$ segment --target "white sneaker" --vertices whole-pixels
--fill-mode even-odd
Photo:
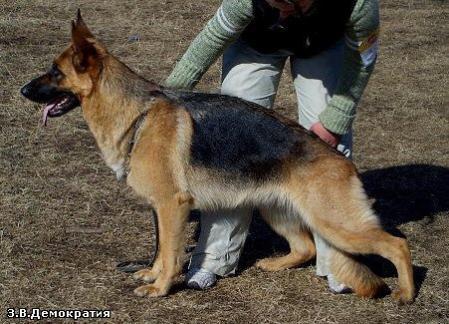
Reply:
[[[333,274],[328,274],[330,275],[327,275],[329,289],[334,293],[337,294],[343,294],[351,292],[351,288],[342,283],[338,282],[336,278],[335,278]]]
[[[193,289],[202,290],[212,287],[216,283],[217,279],[215,274],[205,269],[199,268],[191,268],[193,269],[189,269],[188,273],[187,273],[185,281],[186,281],[188,287]]]
[[[205,269],[199,268],[193,268],[188,271],[186,278],[186,283],[189,288],[199,290],[203,290],[211,287],[216,284],[217,279],[215,274]],[[339,294],[343,294],[351,292],[351,288],[342,283],[339,283],[332,273],[327,276],[329,289],[334,293]]]

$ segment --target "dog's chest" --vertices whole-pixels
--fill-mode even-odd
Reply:
[[[126,171],[125,164],[123,163],[118,162],[111,165],[110,166],[111,170],[112,169],[116,176],[116,179],[119,181],[124,180],[125,176],[126,178]]]

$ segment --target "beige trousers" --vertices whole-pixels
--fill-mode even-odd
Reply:
[[[273,107],[281,76],[286,61],[290,57],[291,71],[297,96],[299,121],[302,126],[308,129],[318,120],[318,116],[326,107],[336,86],[342,63],[344,41],[340,42],[334,47],[311,58],[301,59],[282,51],[268,55],[257,52],[242,41],[239,40],[228,48],[223,57],[222,84],[221,90],[222,94],[233,95],[269,108]],[[203,213],[200,220],[201,230],[198,244],[193,252],[189,268],[197,267],[206,269],[216,274],[223,276],[234,273],[237,267],[240,255],[247,236],[252,214],[252,210],[241,209]],[[317,250],[316,269],[317,276],[325,276],[329,274],[328,257],[328,245],[322,238],[314,233],[314,238]],[[338,149],[347,156],[351,157],[352,143],[352,137],[350,133],[343,137]]]

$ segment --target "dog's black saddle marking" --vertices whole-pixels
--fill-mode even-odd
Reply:
[[[192,164],[226,171],[237,176],[246,176],[259,180],[274,175],[279,168],[281,161],[296,151],[304,149],[304,137],[298,133],[299,126],[295,129],[277,119],[274,113],[260,106],[238,98],[216,94],[207,94],[191,92],[177,92],[175,100],[188,110],[193,120],[194,131],[191,148]]]

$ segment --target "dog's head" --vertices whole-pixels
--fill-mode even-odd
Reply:
[[[84,22],[78,9],[76,21],[72,21],[72,38],[71,43],[54,61],[50,69],[43,75],[32,80],[21,88],[21,92],[23,96],[32,101],[46,104],[43,113],[43,120],[45,125],[48,117],[58,117],[81,105],[83,99],[91,93],[100,74],[103,67],[103,61],[107,54],[105,47],[99,42],[94,37]]]

